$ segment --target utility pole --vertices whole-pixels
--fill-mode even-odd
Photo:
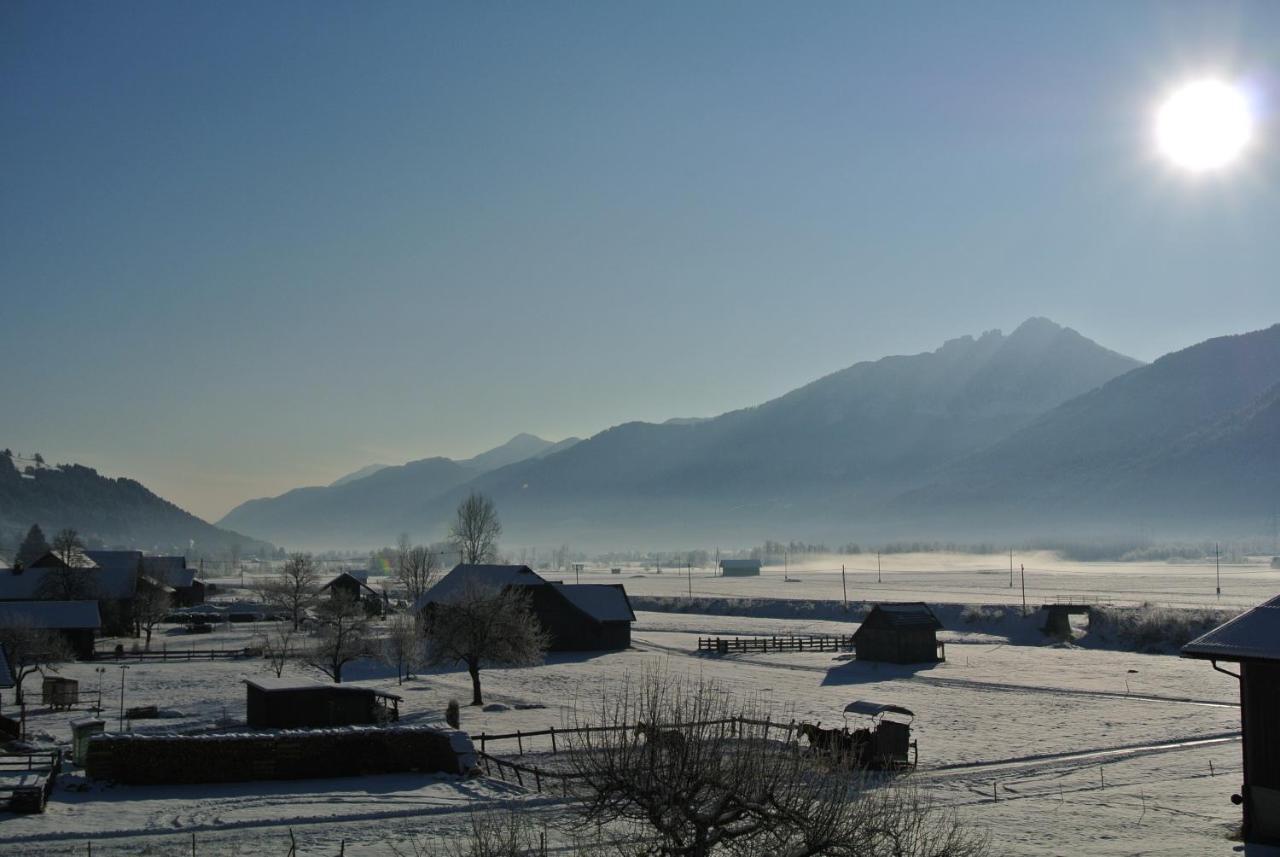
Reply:
[[[688,594],[691,599],[692,595],[691,570],[691,563],[687,561],[686,564],[687,573],[688,589]]]
[[[1219,549],[1219,544],[1215,542],[1215,566],[1216,588],[1216,594],[1220,599],[1221,593],[1220,568]]]
[[[846,613],[848,609],[847,590],[846,569],[844,564],[842,564],[841,572],[842,576],[843,604],[843,608]]]
[[[130,667],[122,663],[119,667],[121,671],[120,707],[119,712],[119,729],[123,732],[125,691],[125,673]]]
[[[784,581],[789,581],[789,562],[788,551],[784,550]]]
[[[1022,613],[1025,618],[1027,612],[1026,592],[1025,583],[1025,564],[1020,564],[1021,578],[1022,602]]]
[[[720,567],[720,551],[717,545],[715,552],[715,563],[716,575],[720,575],[722,573]]]
[[[1014,584],[1013,554],[1012,547],[1009,552],[1009,569],[1010,573],[1009,584],[1009,588],[1013,588]]]
[[[881,552],[877,550],[877,582],[878,584],[882,582],[881,573]]]

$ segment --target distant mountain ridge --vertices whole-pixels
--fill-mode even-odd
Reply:
[[[504,538],[525,543],[633,544],[635,539],[759,538],[770,532],[831,532],[892,496],[922,485],[939,469],[1029,425],[1049,410],[1142,365],[1046,319],[1032,318],[1006,336],[999,331],[952,339],[933,352],[858,363],[761,405],[708,418],[619,425],[565,448],[523,458],[469,477],[458,469],[396,482],[405,493],[392,503],[328,492],[319,507],[281,521],[258,500],[238,507],[221,522],[293,545],[350,546],[388,543],[401,530],[440,536],[459,498],[476,489],[495,499],[505,524]],[[375,488],[387,470],[338,489]],[[465,471],[465,462],[449,462]]]
[[[0,455],[0,535],[15,543],[36,522],[49,537],[64,527],[74,528],[88,544],[137,549],[152,552],[185,552],[193,545],[201,553],[224,553],[237,544],[245,555],[273,549],[267,542],[214,526],[170,503],[132,479],[104,477],[91,468],[75,464],[52,467],[22,467],[21,471],[8,456]]]
[[[326,486],[298,488],[275,497],[251,500],[237,506],[219,521],[219,526],[272,534],[273,541],[292,546],[374,546],[392,543],[399,532],[422,533],[423,521],[412,513],[428,500],[494,469],[531,458],[544,457],[573,446],[580,439],[570,438],[554,443],[527,433],[521,433],[499,446],[466,460],[456,461],[442,457],[427,458],[396,466],[367,466]]]
[[[1077,526],[1103,526],[1117,520],[1130,527],[1136,517],[1178,528],[1214,526],[1251,519],[1260,525],[1280,503],[1280,325],[1249,333],[1215,338],[1163,357],[1048,412],[1032,424],[940,473],[936,480],[895,501],[891,514],[928,521],[955,518],[957,508],[964,510],[960,520],[983,521],[998,519],[1025,525],[1044,517]]]

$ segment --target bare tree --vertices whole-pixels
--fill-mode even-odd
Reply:
[[[407,602],[414,607],[426,592],[434,584],[442,569],[438,554],[424,546],[402,546],[397,551],[397,559],[396,575],[399,582],[405,589]]]
[[[89,570],[91,562],[84,552],[84,545],[75,529],[66,528],[56,534],[52,543],[53,551],[60,561],[59,565],[46,570],[36,590],[36,596],[46,600],[88,600],[97,597],[97,588]]]
[[[261,584],[258,589],[259,596],[264,603],[288,615],[295,631],[299,629],[307,611],[318,602],[319,594],[319,572],[314,560],[310,554],[296,553],[289,556],[278,576]]]
[[[517,666],[541,662],[550,640],[531,610],[528,594],[521,591],[521,587],[511,587],[501,590],[469,582],[451,598],[426,606],[423,616],[427,645],[426,660],[429,665],[464,663],[471,677],[473,692],[472,706],[483,705],[480,677],[481,665],[487,663]]]
[[[767,709],[739,700],[710,681],[672,677],[652,669],[637,682],[626,682],[590,715],[591,725],[607,727],[575,735],[569,757],[583,787],[580,811],[583,823],[611,828],[640,847],[640,853],[673,857],[768,854],[777,857],[976,857],[987,852],[985,840],[967,831],[952,813],[934,808],[914,788],[899,781],[876,782],[849,768],[834,768],[769,724]]]
[[[461,563],[482,563],[492,560],[497,551],[497,540],[502,530],[495,506],[490,499],[479,493],[471,493],[457,508],[456,519],[450,530],[450,540],[459,552]]]
[[[369,617],[363,604],[343,592],[323,602],[317,609],[318,627],[314,635],[314,642],[307,655],[307,662],[322,671],[337,683],[341,683],[343,669],[348,663],[375,653],[371,638]]]
[[[279,678],[290,661],[295,658],[297,646],[297,633],[289,622],[276,622],[273,627],[257,640],[263,652],[263,656],[268,662],[275,675]]]
[[[0,628],[0,643],[8,657],[15,686],[15,700],[19,705],[25,727],[25,705],[24,682],[27,677],[36,672],[56,671],[57,664],[74,659],[74,653],[66,638],[58,631],[36,628],[26,617],[16,617]]]
[[[381,655],[384,663],[396,667],[398,683],[402,684],[404,677],[421,664],[423,655],[424,643],[420,623],[411,614],[394,614],[388,623],[388,635],[382,640]]]
[[[145,648],[149,650],[153,630],[169,612],[171,599],[166,587],[161,584],[148,580],[139,584],[132,602],[133,618],[136,630],[145,634]]]

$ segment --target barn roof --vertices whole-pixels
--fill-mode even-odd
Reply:
[[[8,654],[3,644],[0,642],[0,688],[11,688],[15,685],[10,668]]]
[[[429,604],[447,600],[462,591],[465,586],[473,583],[499,590],[516,585],[542,585],[548,582],[526,565],[466,564],[460,564],[455,567],[422,596],[414,606],[415,611],[420,610]]]
[[[1280,661],[1280,595],[1269,600],[1245,612],[1185,645],[1181,650],[1182,656],[1187,658],[1233,661]]]
[[[143,571],[150,577],[163,582],[176,588],[184,588],[192,586],[195,579],[196,569],[187,567],[185,556],[142,556]]]
[[[142,558],[142,552],[130,550],[117,551],[99,550],[87,550],[83,552],[101,569],[127,569],[131,571],[136,571]]]
[[[102,625],[97,601],[15,601],[0,603],[0,628],[12,624],[26,624],[39,629],[98,629]]]
[[[923,628],[941,629],[942,625],[930,608],[924,602],[902,602],[875,604],[861,624],[859,631],[864,627],[877,628]]]
[[[400,700],[404,697],[380,689],[353,685],[322,682],[301,677],[281,677],[268,676],[243,679],[246,685],[267,692],[281,692],[315,690],[322,690],[333,693],[369,693],[380,697]]]
[[[43,567],[30,567],[22,570],[0,569],[0,602],[36,600],[41,583],[54,569]],[[95,588],[95,594],[102,599],[123,599],[132,597],[136,589],[136,575],[132,569],[120,568],[89,568],[81,569]]]
[[[585,613],[597,622],[635,621],[635,616],[623,586],[618,584],[554,584],[554,588],[563,595],[575,607]]]

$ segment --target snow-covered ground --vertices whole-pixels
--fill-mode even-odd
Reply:
[[[860,698],[904,704],[917,713],[912,735],[920,742],[918,780],[942,803],[956,807],[971,824],[991,831],[994,854],[1166,854],[1231,855],[1242,848],[1229,838],[1240,813],[1228,800],[1241,780],[1235,682],[1204,664],[1174,657],[1051,644],[1015,645],[979,626],[944,632],[948,662],[919,668],[858,663],[839,653],[782,653],[718,656],[695,655],[698,635],[850,632],[851,622],[641,613],[629,651],[589,656],[554,655],[537,668],[485,670],[486,701],[507,703],[509,710],[486,712],[464,707],[462,727],[473,735],[566,726],[575,707],[588,712],[608,687],[653,663],[717,679],[736,693],[768,701],[778,716],[840,724],[845,703]],[[409,843],[458,834],[476,809],[515,805],[548,816],[564,812],[561,800],[489,780],[403,774],[327,780],[153,787],[116,787],[87,782],[74,769],[62,778],[45,815],[0,815],[0,855],[82,855],[91,840],[94,855],[189,854],[194,833],[201,855],[288,853],[292,830],[300,857],[337,854],[342,842],[350,855],[412,854]],[[114,729],[123,671],[126,706],[153,704],[182,714],[172,719],[134,722],[134,730],[197,730],[244,717],[244,676],[267,674],[266,662],[246,659],[114,665],[73,664],[62,672],[80,680],[82,700],[92,705],[101,679],[103,715]],[[398,684],[391,669],[371,662],[358,664],[348,679],[401,693],[404,723],[440,723],[449,698],[469,699],[469,679],[460,671],[431,672]],[[800,571],[796,585],[773,579],[693,578],[695,595],[840,597],[839,572]],[[929,572],[952,587],[870,590],[861,570],[856,597],[955,600],[991,575],[973,567]],[[683,594],[683,575],[585,572],[582,580],[622,582],[634,593]],[[65,742],[78,712],[32,712],[29,730]],[[243,648],[261,628],[241,625],[197,638],[199,648]],[[1115,578],[1117,571],[1059,572],[1065,587],[1077,576],[1109,582],[1112,593],[1135,591],[1141,584]],[[1192,596],[1201,581],[1171,565],[1159,593]],[[1238,599],[1244,607],[1280,590],[1280,573],[1268,572],[1277,580],[1270,590],[1260,582],[1265,574],[1237,575],[1256,594]],[[152,647],[191,645],[179,629],[164,628]],[[994,603],[998,582],[989,580],[967,600]],[[516,742],[490,742],[490,753],[516,756]]]

